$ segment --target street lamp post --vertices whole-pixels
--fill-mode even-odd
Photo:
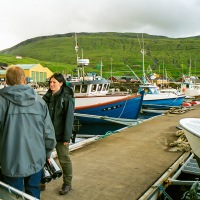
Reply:
[[[111,62],[111,83],[112,81],[112,60],[114,59],[110,58]]]

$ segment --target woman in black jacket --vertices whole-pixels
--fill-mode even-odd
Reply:
[[[63,184],[59,192],[61,195],[65,195],[71,190],[72,186],[71,184],[72,180],[72,165],[71,160],[69,154],[69,147],[70,139],[72,135],[74,118],[74,103],[73,90],[66,85],[66,81],[61,73],[56,73],[51,76],[49,80],[49,89],[43,98],[47,104],[49,109],[49,113],[55,129],[57,143],[56,148],[58,159],[62,168],[63,174]]]

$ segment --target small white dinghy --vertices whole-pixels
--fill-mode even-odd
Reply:
[[[200,118],[183,118],[185,119],[181,119],[180,122],[179,122],[184,131],[186,137],[196,158],[199,165],[200,163]]]

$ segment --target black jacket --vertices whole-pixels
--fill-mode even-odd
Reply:
[[[67,87],[62,87],[60,91],[59,91],[53,95],[52,96],[52,91],[49,89],[45,95],[43,97],[44,100],[47,104],[49,111],[50,116],[53,123],[56,135],[56,140],[59,142],[70,142],[70,139],[72,135],[74,119],[74,102],[73,91],[70,87],[66,86]]]

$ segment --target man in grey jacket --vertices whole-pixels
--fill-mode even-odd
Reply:
[[[42,173],[42,169],[47,160],[49,160],[52,151],[56,145],[55,132],[51,121],[46,103],[43,100],[30,86],[26,85],[25,73],[19,66],[9,66],[6,71],[6,84],[9,86],[0,90],[0,165],[3,176],[3,181],[11,186],[23,191],[25,189],[26,193],[40,199],[40,189],[39,185]]]

